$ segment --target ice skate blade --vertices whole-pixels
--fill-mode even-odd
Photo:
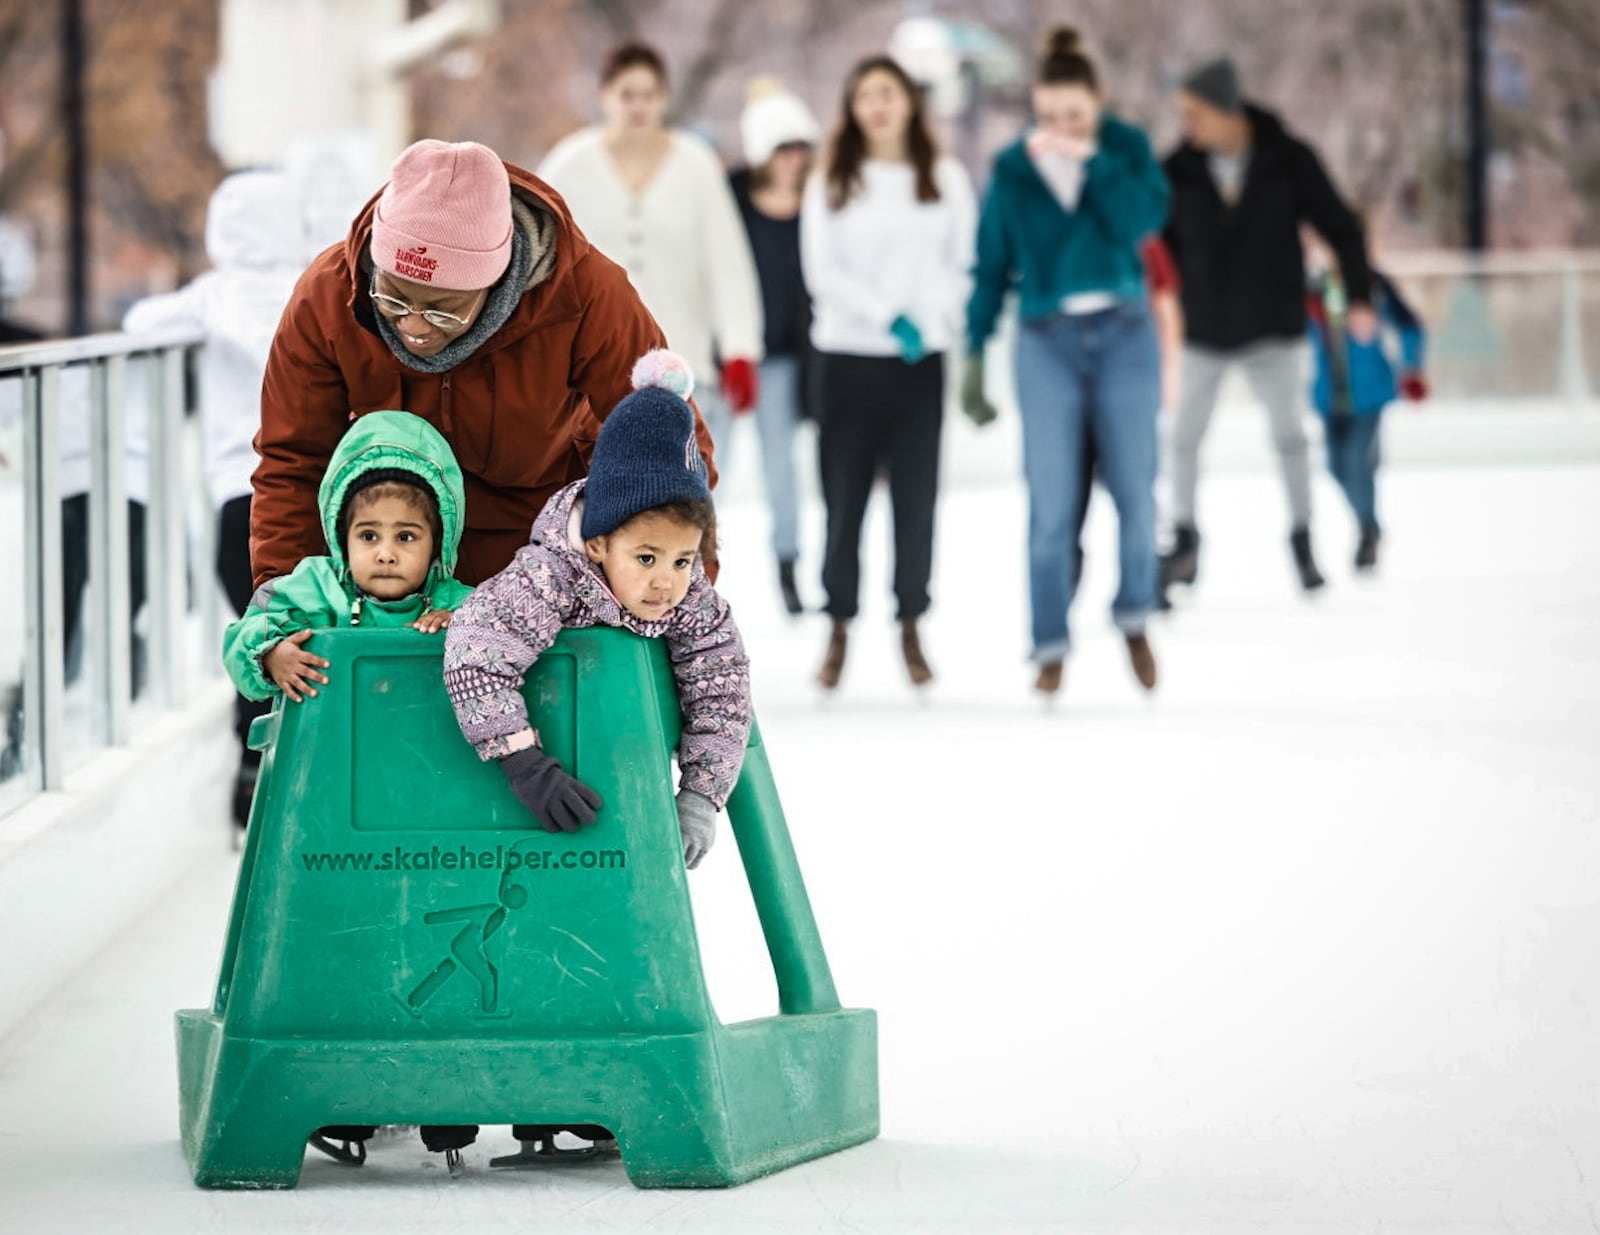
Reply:
[[[444,1158],[447,1169],[451,1178],[456,1179],[461,1178],[465,1170],[460,1149],[449,1149],[444,1152]]]
[[[616,1140],[612,1139],[597,1142],[585,1147],[573,1149],[560,1148],[551,1138],[521,1142],[523,1148],[520,1152],[491,1159],[490,1168],[511,1169],[524,1169],[578,1161],[596,1161],[619,1158],[621,1154]]]
[[[335,1143],[315,1133],[308,1141],[309,1146],[343,1164],[356,1167],[363,1165],[367,1158],[365,1141],[348,1141]]]

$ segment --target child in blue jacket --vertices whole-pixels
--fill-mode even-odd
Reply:
[[[1399,395],[1415,401],[1426,397],[1427,387],[1422,374],[1424,335],[1420,321],[1389,280],[1373,270],[1373,302],[1384,329],[1365,344],[1351,337],[1345,327],[1347,302],[1337,267],[1332,265],[1313,275],[1308,293],[1308,325],[1315,361],[1311,400],[1324,422],[1328,465],[1354,512],[1360,531],[1354,566],[1362,572],[1376,568],[1381,531],[1377,518],[1375,480],[1379,457],[1379,430],[1383,409]]]

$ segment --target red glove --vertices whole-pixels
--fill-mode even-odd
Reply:
[[[724,362],[721,371],[721,391],[733,414],[740,415],[748,412],[754,408],[758,399],[758,374],[756,366],[749,358],[735,357]]]
[[[1400,385],[1401,393],[1405,399],[1415,402],[1424,401],[1428,395],[1428,388],[1426,380],[1420,372],[1415,370],[1411,370],[1402,374]]]

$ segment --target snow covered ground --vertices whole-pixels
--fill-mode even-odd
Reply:
[[[759,511],[733,503],[724,510],[726,584],[754,656],[758,709],[841,996],[880,1011],[883,1138],[726,1193],[638,1192],[615,1165],[501,1175],[486,1160],[510,1147],[508,1129],[487,1129],[457,1182],[413,1140],[380,1144],[359,1172],[312,1156],[294,1193],[205,1193],[191,1186],[177,1142],[171,1011],[208,998],[232,888],[223,821],[216,852],[0,1046],[0,1230],[23,1232],[767,1231],[1566,1232],[1600,1229],[1600,644],[1599,466],[1397,470],[1385,480],[1386,557],[1379,579],[1355,581],[1348,566],[1353,536],[1330,488],[1317,491],[1326,594],[1308,602],[1291,588],[1281,491],[1271,473],[1238,471],[1206,479],[1201,590],[1152,633],[1164,678],[1153,701],[1140,696],[1107,618],[1113,556],[1109,510],[1096,506],[1065,694],[1052,712],[1028,696],[1020,494],[1006,485],[953,493],[944,506],[929,651],[940,681],[916,699],[895,660],[881,509],[869,529],[866,609],[840,696],[823,703],[808,683],[825,636],[820,616],[790,623],[776,611]],[[776,998],[731,842],[692,881],[713,994],[725,1020],[772,1012]],[[92,913],[96,883],[117,874],[87,869],[73,895]]]

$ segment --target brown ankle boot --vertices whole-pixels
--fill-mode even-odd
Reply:
[[[924,685],[931,681],[934,675],[922,651],[915,618],[901,621],[901,637],[902,653],[911,682],[918,686]]]
[[[818,671],[816,680],[824,689],[833,690],[839,683],[846,658],[848,625],[844,620],[834,619],[823,662]]]
[[[1053,695],[1059,692],[1062,686],[1064,671],[1064,663],[1058,660],[1040,665],[1033,688],[1043,695]]]
[[[1147,691],[1153,691],[1157,683],[1157,667],[1153,652],[1145,633],[1127,635],[1126,640],[1130,661],[1135,675],[1141,686]]]

